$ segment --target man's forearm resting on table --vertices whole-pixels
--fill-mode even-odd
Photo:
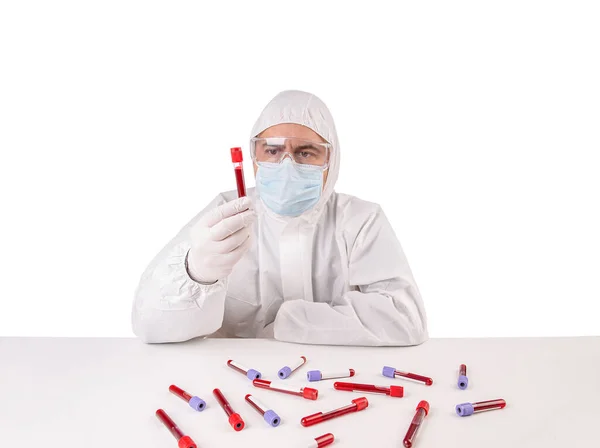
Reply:
[[[332,305],[298,300],[287,302],[282,305],[276,318],[274,332],[275,338],[281,341],[316,344],[371,346],[401,346],[421,344],[428,339],[425,317],[420,310],[415,299],[408,289],[396,291],[392,294],[386,293],[350,291],[343,298]]]

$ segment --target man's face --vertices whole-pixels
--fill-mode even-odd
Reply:
[[[322,143],[328,143],[315,132],[307,127],[301,125],[285,123],[287,124],[279,124],[268,128],[256,137],[262,138],[283,137],[291,137],[299,139]],[[328,175],[328,170],[323,170],[323,189],[326,183]],[[254,171],[255,177],[259,166],[254,162]]]

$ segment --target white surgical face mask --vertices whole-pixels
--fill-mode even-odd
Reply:
[[[258,194],[262,201],[270,210],[279,215],[294,217],[300,215],[317,204],[321,195],[323,184],[323,169],[319,167],[297,164],[287,157],[282,163],[275,163],[259,162],[256,179]]]

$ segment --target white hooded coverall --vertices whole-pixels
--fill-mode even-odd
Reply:
[[[273,337],[278,340],[298,343],[371,346],[420,344],[428,338],[424,306],[402,248],[380,206],[351,196],[334,192],[340,166],[340,149],[333,119],[326,105],[316,96],[301,91],[285,91],[276,96],[265,108],[252,130],[252,138],[271,126],[283,123],[296,123],[310,128],[332,145],[328,177],[320,200],[313,208],[294,218],[277,216],[263,205],[254,189],[248,189],[248,196],[253,200],[258,217],[254,225],[252,246],[235,266],[231,274],[211,285],[200,284],[191,279],[185,267],[185,258],[190,246],[189,230],[206,211],[237,198],[236,190],[220,194],[184,228],[152,261],[143,274],[135,295],[132,317],[134,333],[147,343],[177,342],[203,336],[228,337]]]

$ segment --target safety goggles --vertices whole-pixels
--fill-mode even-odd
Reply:
[[[272,163],[281,163],[285,157],[290,157],[296,164],[315,166],[325,169],[328,167],[331,150],[331,145],[327,143],[316,142],[289,137],[272,137],[270,138],[252,138],[250,144],[251,158],[257,163],[265,162]]]

